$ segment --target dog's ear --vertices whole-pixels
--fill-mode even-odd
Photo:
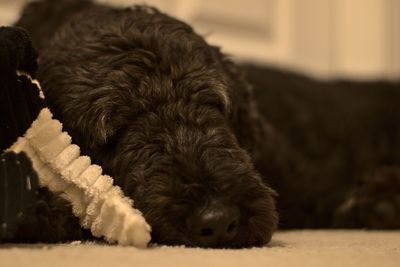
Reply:
[[[102,85],[97,79],[87,80],[85,76],[74,75],[72,82],[66,86],[62,84],[57,80],[52,78],[66,74],[58,72],[63,68],[47,68],[48,66],[44,65],[43,71],[40,72],[45,95],[51,109],[55,117],[63,122],[64,129],[70,133],[75,142],[79,143],[82,149],[90,149],[94,147],[112,144],[119,132],[129,125],[129,122],[136,117],[141,107],[140,103],[135,102],[129,94],[129,90],[119,90],[111,85],[107,86]],[[61,95],[57,89],[67,92]],[[110,91],[114,91],[111,95]]]

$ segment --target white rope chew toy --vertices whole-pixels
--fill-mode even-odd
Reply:
[[[107,241],[112,243],[116,242],[121,245],[131,245],[141,248],[146,247],[151,238],[150,233],[151,229],[139,210],[133,208],[133,201],[124,196],[120,187],[113,185],[113,180],[110,176],[102,175],[102,170],[100,166],[91,164],[89,156],[80,156],[80,149],[77,145],[71,144],[71,138],[66,132],[62,132],[62,124],[57,120],[53,119],[49,109],[44,108],[23,137],[20,137],[10,149],[17,153],[23,151],[30,157],[34,168],[38,174],[40,185],[48,187],[52,191],[59,194],[71,203],[74,215],[78,217],[83,228],[90,229],[93,235],[97,237],[104,237]]]

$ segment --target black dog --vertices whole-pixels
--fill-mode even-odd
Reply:
[[[253,164],[264,129],[254,105],[249,87],[233,64],[215,47],[210,46],[187,25],[148,7],[135,7],[127,9],[119,9],[95,5],[84,0],[35,3],[42,8],[76,3],[76,11],[58,28],[48,44],[38,42],[40,49],[40,69],[38,75],[50,108],[85,154],[90,155],[94,162],[102,166],[106,173],[111,174],[127,195],[134,199],[136,207],[141,210],[152,228],[152,241],[169,244],[184,244],[192,246],[223,247],[237,247],[262,245],[268,242],[277,224],[277,214],[275,208],[274,191],[265,184]],[[18,24],[31,30],[34,24],[22,18]],[[24,15],[29,16],[29,6]],[[32,11],[31,16],[38,14]]]
[[[396,121],[400,114],[397,104],[400,97],[398,84],[378,84],[318,83],[303,77],[268,70],[248,68],[250,81],[254,82],[262,113],[268,124],[259,115],[248,84],[242,77],[241,72],[214,47],[210,46],[187,25],[147,7],[137,7],[124,10],[95,5],[87,1],[64,0],[56,2],[44,1],[28,6],[18,24],[28,29],[39,49],[41,66],[39,77],[52,110],[83,150],[112,175],[128,196],[132,197],[153,228],[153,240],[161,243],[207,246],[240,247],[266,244],[277,222],[272,190],[266,184],[267,179],[280,194],[279,204],[283,227],[349,227],[400,228],[399,172],[400,154],[400,130]],[[265,178],[263,184],[253,162]]]

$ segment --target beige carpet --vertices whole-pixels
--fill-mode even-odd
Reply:
[[[365,231],[290,231],[288,232],[279,232],[274,236],[273,240],[267,247],[237,250],[207,249],[176,247],[153,247],[141,250],[129,247],[120,247],[101,244],[73,242],[69,244],[51,245],[0,245],[0,267],[16,267],[27,266],[34,267],[38,266],[43,267],[52,266],[56,267],[69,266],[77,267],[104,266],[114,267],[123,266],[147,266],[171,267],[212,266],[220,267],[251,266],[291,266],[323,267],[336,266],[360,266],[364,267],[375,266],[379,267],[394,266],[400,266],[400,231],[375,232]]]

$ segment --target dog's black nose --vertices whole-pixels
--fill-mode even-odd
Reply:
[[[196,245],[203,247],[223,247],[233,240],[237,234],[239,223],[240,212],[238,208],[229,206],[219,203],[213,203],[206,208],[196,211],[192,216],[188,217],[186,221],[189,232]]]

